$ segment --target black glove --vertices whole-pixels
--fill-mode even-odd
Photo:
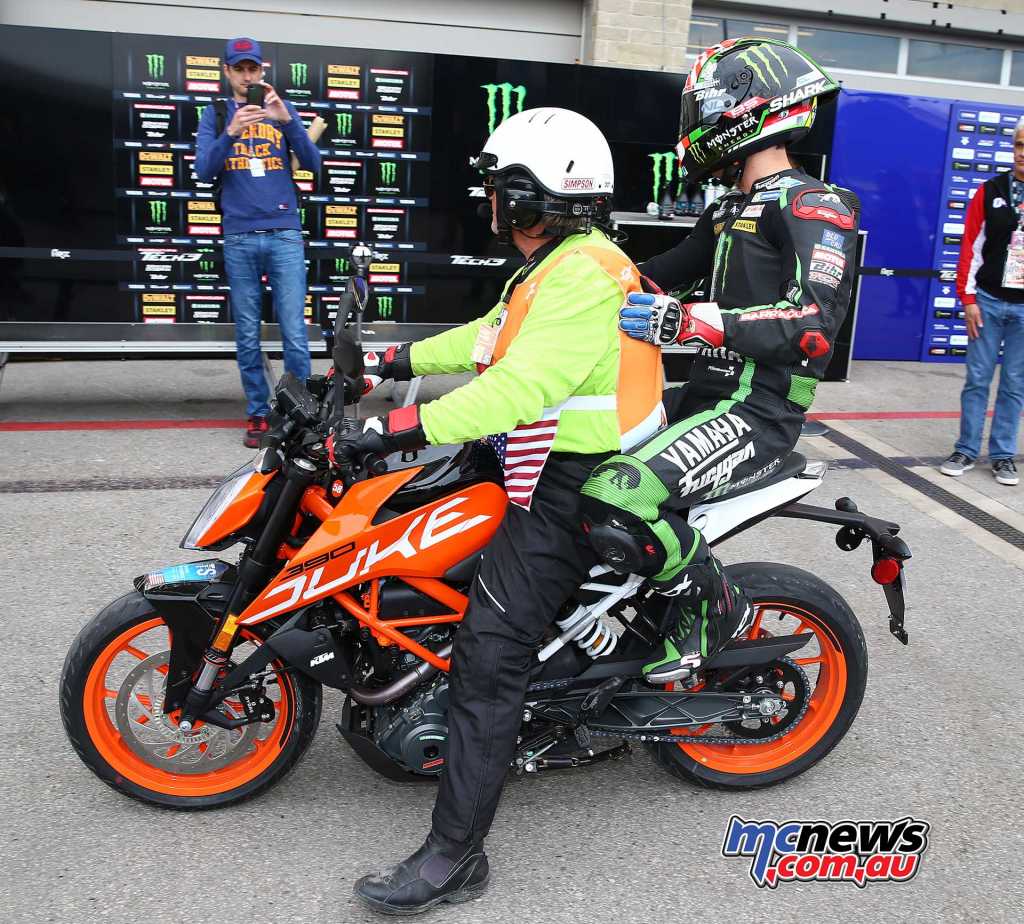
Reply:
[[[373,351],[364,354],[365,373],[368,377],[375,376],[381,380],[408,381],[414,378],[411,365],[410,350],[411,344],[407,343],[389,347],[383,354]]]
[[[332,427],[332,431],[327,440],[328,454],[333,465],[347,459],[372,453],[383,456],[396,452],[417,450],[427,445],[427,439],[419,419],[418,406],[411,405],[390,412],[386,417],[373,417],[365,420],[361,431],[344,427],[340,421]]]

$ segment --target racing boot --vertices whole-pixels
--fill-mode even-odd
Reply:
[[[692,563],[668,579],[651,579],[649,583],[655,592],[673,598],[673,608],[679,607],[664,641],[661,657],[643,667],[643,674],[648,683],[658,685],[689,678],[730,641],[748,629],[753,622],[753,609],[741,589],[726,579],[719,561],[711,554],[702,536]]]
[[[407,915],[421,913],[443,902],[460,903],[479,897],[485,891],[489,878],[489,864],[480,842],[468,844],[452,841],[431,831],[423,845],[407,859],[385,872],[362,877],[355,883],[354,893],[373,910],[382,914]]]

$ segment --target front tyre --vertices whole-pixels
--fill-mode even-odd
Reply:
[[[248,799],[271,787],[293,768],[311,743],[319,721],[321,701],[320,686],[303,675],[287,672],[272,675],[265,692],[274,705],[274,720],[226,730],[199,721],[187,736],[178,727],[178,710],[164,715],[162,705],[169,650],[169,629],[145,597],[132,592],[109,604],[82,629],[67,655],[61,677],[60,708],[67,735],[82,761],[103,781],[121,793],[161,806],[188,809],[219,807]],[[258,627],[245,633],[231,657],[238,663],[263,641]],[[221,708],[232,718],[245,716],[241,701],[229,696]],[[280,670],[286,666],[274,660],[267,669]]]
[[[772,563],[745,563],[726,568],[729,577],[745,591],[755,611],[755,621],[745,637],[752,639],[769,635],[812,634],[810,641],[790,657],[803,670],[811,687],[806,711],[792,729],[771,742],[751,743],[760,733],[720,725],[673,729],[674,734],[718,736],[731,734],[738,741],[736,745],[662,742],[647,745],[654,758],[674,776],[697,785],[720,789],[751,789],[774,784],[801,774],[827,755],[843,738],[857,715],[864,695],[868,666],[867,650],[861,627],[845,600],[825,582],[803,569]]]

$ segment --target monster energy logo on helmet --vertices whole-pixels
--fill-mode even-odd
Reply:
[[[291,82],[292,87],[302,86],[306,84],[308,79],[308,67],[306,63],[289,63]]]
[[[390,318],[393,311],[393,296],[382,296],[378,295],[376,299],[377,302],[378,316],[382,318]]]
[[[339,112],[335,114],[337,135],[349,135],[352,130],[352,114],[347,112]]]
[[[782,80],[775,70],[775,64],[781,69],[783,75],[788,75],[788,68],[780,55],[768,44],[753,45],[737,54],[737,59],[749,67],[758,78],[769,90],[776,89],[782,90]],[[766,79],[766,73],[770,80]]]
[[[148,75],[150,79],[159,79],[164,76],[165,66],[165,56],[161,54],[146,54],[145,56]]]
[[[673,173],[676,166],[676,155],[672,152],[661,152],[648,155],[652,161],[652,201],[657,203],[663,186],[670,186],[673,179]]]
[[[527,91],[524,86],[507,83],[499,84],[485,84],[480,87],[486,91],[486,100],[488,111],[488,134],[493,133],[496,127],[512,115],[522,111]],[[501,114],[498,118],[499,108]]]
[[[380,162],[378,165],[380,179],[380,183],[384,186],[391,186],[395,183],[397,175],[397,165],[392,162]]]
[[[150,200],[148,203],[151,223],[162,224],[167,220],[167,202],[159,200]]]

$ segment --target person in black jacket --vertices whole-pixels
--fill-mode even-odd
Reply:
[[[708,302],[692,303],[659,294],[632,294],[622,312],[621,328],[635,337],[662,344],[680,342],[698,350],[687,385],[666,391],[664,399],[669,426],[627,455],[617,456],[597,467],[582,489],[584,528],[603,559],[616,570],[648,575],[652,588],[678,602],[661,654],[643,668],[647,681],[658,684],[691,678],[712,654],[751,625],[753,614],[743,590],[729,582],[700,532],[678,512],[699,500],[751,485],[775,472],[794,446],[848,308],[854,272],[859,206],[856,195],[813,178],[791,166],[786,147],[809,132],[819,104],[836,96],[840,87],[803,52],[783,42],[749,38],[715,45],[698,57],[683,90],[678,157],[687,182],[723,170],[737,188],[707,208],[690,236],[673,249],[639,265],[642,273],[662,290],[691,290],[699,280],[708,280]]]
[[[989,441],[989,454],[995,479],[1002,484],[1014,486],[1019,481],[1015,463],[1021,414],[1024,403],[1024,117],[1018,123],[1014,136],[1014,165],[1012,171],[991,178],[976,191],[967,211],[957,273],[957,292],[964,309],[968,338],[965,382],[961,395],[961,430],[953,452],[939,467],[944,474],[956,477],[973,468],[980,451],[990,387],[1002,347],[1003,360]]]

